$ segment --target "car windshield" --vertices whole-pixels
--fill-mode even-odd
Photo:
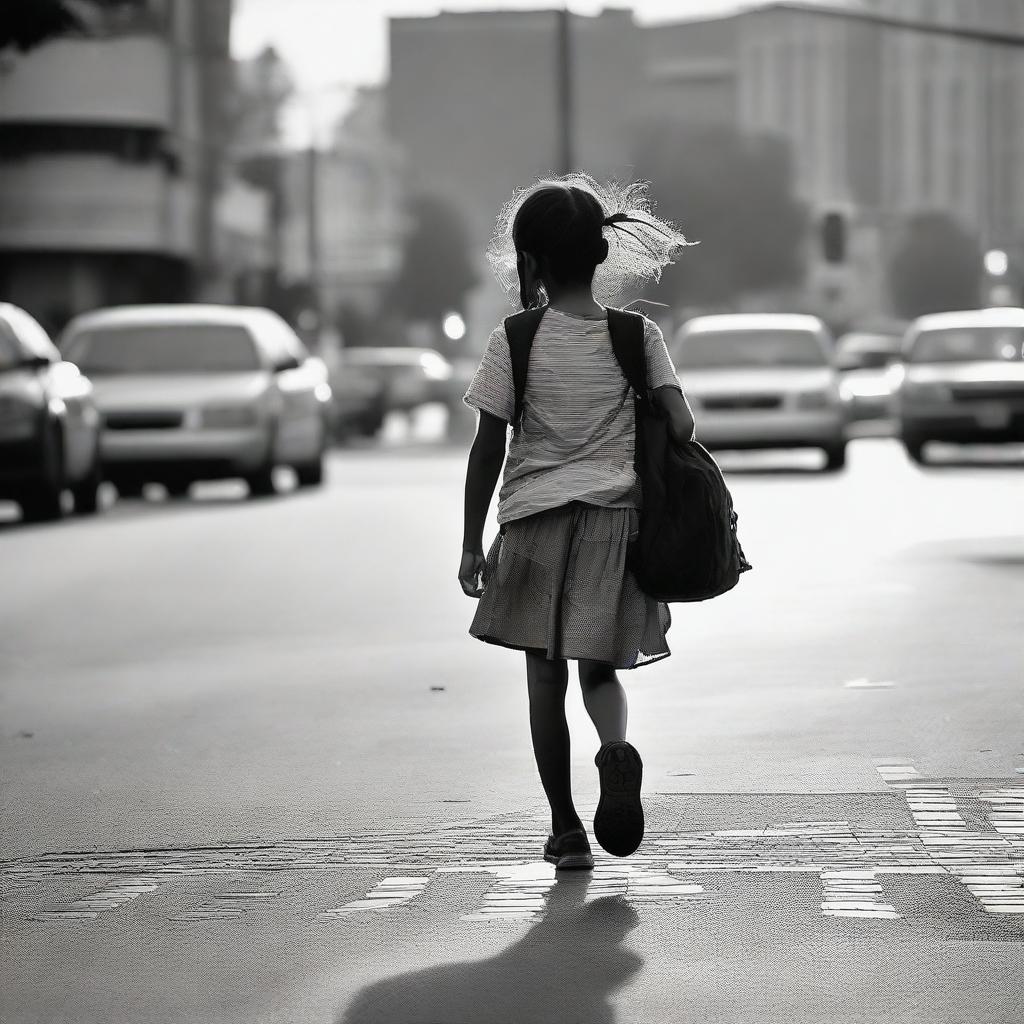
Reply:
[[[897,358],[902,338],[896,335],[866,334],[849,334],[839,339],[836,348],[837,361],[841,369],[874,369],[886,367]]]
[[[156,324],[86,329],[71,336],[64,348],[64,356],[87,374],[97,376],[108,374],[192,374],[253,371],[260,368],[259,355],[253,339],[245,327],[226,324]]]
[[[826,364],[826,356],[816,336],[808,331],[789,330],[750,329],[738,331],[711,331],[695,333],[685,337],[677,347],[675,361],[678,366],[694,369],[744,367],[819,366]]]
[[[915,338],[906,360],[915,363],[946,363],[972,361],[1021,361],[1024,357],[1024,327],[1007,327],[976,326],[923,331]]]

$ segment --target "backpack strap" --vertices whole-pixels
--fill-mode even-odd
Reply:
[[[608,307],[608,324],[614,354],[627,381],[638,398],[645,401],[649,399],[649,392],[645,346],[646,318],[642,313]]]
[[[514,412],[512,424],[514,432],[518,432],[522,416],[527,373],[532,345],[537,330],[547,307],[543,306],[521,311],[504,319],[504,327],[509,347],[514,389]]]

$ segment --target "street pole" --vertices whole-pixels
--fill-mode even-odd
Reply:
[[[557,124],[560,174],[568,174],[574,169],[575,157],[573,142],[574,99],[573,90],[573,62],[571,24],[571,14],[567,6],[556,12],[557,23],[556,72],[557,92]]]
[[[315,135],[307,151],[306,169],[307,229],[307,252],[312,310],[315,316],[315,337],[319,338],[322,322],[322,309],[321,286],[322,275],[319,212],[319,185],[318,180],[319,162]]]

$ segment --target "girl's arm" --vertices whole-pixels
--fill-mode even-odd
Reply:
[[[483,552],[483,529],[489,507],[502,467],[506,452],[507,424],[504,420],[489,413],[481,411],[476,435],[469,454],[465,490],[463,552],[481,556]]]
[[[695,436],[695,422],[692,412],[684,395],[678,388],[669,385],[654,389],[653,394],[655,404],[669,417],[669,432],[674,442],[679,443],[694,440]]]

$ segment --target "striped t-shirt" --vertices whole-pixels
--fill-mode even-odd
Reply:
[[[607,507],[640,507],[639,485],[634,468],[635,418],[633,396],[613,351],[607,320],[578,316],[549,307],[539,324],[531,351],[524,396],[522,427],[510,442],[496,516],[500,524],[576,501]],[[503,324],[491,333],[481,363],[464,398],[466,404],[512,423],[515,399],[510,353]],[[646,321],[645,344],[649,388],[680,385],[658,325]]]

